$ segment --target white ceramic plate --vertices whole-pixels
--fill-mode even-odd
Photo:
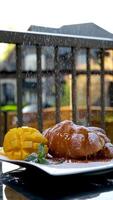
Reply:
[[[103,161],[85,162],[73,162],[75,163],[69,162],[65,162],[57,164],[50,164],[48,165],[44,164],[40,164],[31,162],[16,160],[11,160],[4,156],[1,156],[0,154],[0,161],[3,161],[18,165],[27,168],[34,168],[35,166],[35,169],[40,170],[43,172],[45,172],[50,175],[57,176],[66,175],[70,175],[75,174],[73,175],[82,174],[87,174],[104,173],[108,171],[112,171],[113,169],[113,159],[112,159],[108,161]]]

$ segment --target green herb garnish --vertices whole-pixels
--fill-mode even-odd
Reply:
[[[33,153],[28,156],[25,160],[26,161],[30,162],[31,161],[37,163],[44,164],[48,164],[48,162],[46,158],[46,153],[45,149],[44,144],[41,144],[38,146],[37,153]]]
[[[46,154],[44,144],[40,144],[38,149],[37,158],[37,162],[43,164],[47,163],[46,156]]]
[[[33,153],[29,155],[28,155],[26,159],[24,160],[29,162],[31,161],[34,161],[34,163],[37,159],[37,153]]]
[[[47,159],[46,158],[46,153],[44,144],[40,144],[37,149],[37,153],[35,153],[35,152],[29,155],[25,160],[25,161],[38,163],[43,164],[56,164],[54,165],[59,164],[65,161],[64,160],[63,158],[57,160]]]

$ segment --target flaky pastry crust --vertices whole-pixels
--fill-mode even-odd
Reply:
[[[75,124],[71,121],[67,120],[64,121],[57,124],[52,128],[50,128],[46,130],[43,132],[44,136],[48,139],[49,153],[55,157],[73,158],[76,159],[87,157],[92,155],[96,155],[96,154],[104,149],[106,143],[110,143],[110,141],[106,135],[105,136],[105,131],[100,128],[93,127],[89,127],[81,126]]]

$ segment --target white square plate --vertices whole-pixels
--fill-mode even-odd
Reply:
[[[97,161],[79,162],[73,162],[73,163],[68,161],[68,162],[66,161],[62,163],[57,164],[51,163],[53,164],[42,164],[31,162],[24,161],[18,160],[11,160],[4,156],[1,156],[0,154],[0,161],[3,161],[18,165],[22,167],[29,168],[34,168],[35,166],[35,169],[40,170],[43,172],[45,172],[50,175],[56,176],[69,175],[86,174],[105,173],[113,170],[113,159],[109,160]]]

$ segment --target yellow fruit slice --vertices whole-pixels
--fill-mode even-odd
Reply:
[[[4,153],[3,147],[0,147],[0,155],[5,156],[5,151]]]
[[[5,154],[8,158],[13,159],[24,160],[27,156],[33,152],[38,152],[38,148],[39,144],[44,144],[45,149],[46,153],[48,152],[47,141],[47,140],[37,129],[30,127],[20,127],[18,128],[13,128],[9,130],[6,134],[4,138],[3,147]]]

